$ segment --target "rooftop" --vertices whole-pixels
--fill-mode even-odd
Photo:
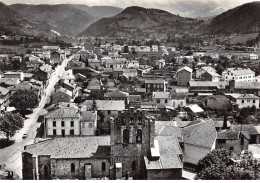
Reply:
[[[110,137],[108,136],[98,136],[100,137],[93,136],[89,136],[87,137],[73,137],[57,138],[43,141],[30,145],[25,146],[25,148],[24,152],[26,152],[33,155],[48,155],[52,158],[56,158],[56,159],[60,158],[64,159],[69,158],[88,158],[98,156],[104,157],[106,158],[110,156]]]

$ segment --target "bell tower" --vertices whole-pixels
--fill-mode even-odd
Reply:
[[[129,176],[135,179],[143,179],[145,174],[144,161],[144,156],[150,155],[150,147],[153,147],[154,139],[154,122],[151,118],[147,117],[145,111],[131,109],[119,112],[118,117],[111,121],[111,148],[112,164],[115,167],[116,175],[122,175],[122,177],[127,177]]]

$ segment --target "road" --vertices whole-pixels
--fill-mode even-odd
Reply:
[[[39,127],[40,123],[37,123],[38,116],[46,113],[46,109],[44,109],[44,107],[46,103],[49,98],[51,93],[54,89],[55,84],[59,81],[59,77],[61,77],[69,60],[71,59],[71,57],[68,59],[64,60],[62,64],[56,67],[55,71],[51,74],[47,88],[46,88],[38,107],[34,109],[32,114],[25,116],[29,119],[24,120],[24,127],[15,134],[15,136],[11,139],[15,139],[15,143],[12,145],[6,148],[2,149],[0,149],[0,165],[1,165],[5,164],[6,168],[10,171],[14,171],[17,174],[22,178],[22,156],[23,146],[31,144],[35,141],[35,137],[37,132],[37,128]],[[23,134],[25,134],[25,133],[29,135],[26,139],[22,139]]]

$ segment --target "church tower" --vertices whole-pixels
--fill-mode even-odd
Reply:
[[[114,178],[118,179],[122,177],[132,177],[135,179],[143,179],[145,176],[145,169],[144,156],[150,156],[150,148],[154,146],[154,127],[155,125],[153,120],[145,115],[145,111],[135,110],[132,107],[131,109],[123,111],[119,113],[118,117],[111,121],[111,149],[112,163],[114,174]]]

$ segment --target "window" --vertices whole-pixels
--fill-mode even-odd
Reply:
[[[218,139],[218,143],[222,144],[221,143],[223,144],[226,143],[226,140],[224,139]]]
[[[53,135],[56,135],[57,134],[55,129],[54,131],[53,129]]]
[[[138,120],[138,125],[141,125],[142,123],[142,117],[139,117]]]
[[[53,121],[53,127],[56,127],[56,121]]]
[[[168,103],[168,101],[169,100],[165,99],[165,103]]]
[[[253,100],[253,103],[255,103],[255,100]]]
[[[136,161],[133,161],[132,164],[132,171],[136,171]]]
[[[129,142],[129,130],[127,129],[126,128],[123,132],[123,142],[124,144],[128,144]]]
[[[106,163],[104,162],[102,162],[101,167],[102,165],[102,170],[103,172],[106,171]]]
[[[91,123],[89,123],[89,128],[93,128],[93,124]]]
[[[111,113],[111,111],[109,109],[108,112],[109,116]]]
[[[232,147],[230,147],[230,152],[232,152],[234,148]]]
[[[136,143],[142,143],[142,130],[140,129],[137,130]]]
[[[125,117],[122,117],[122,124],[125,125],[126,124]]]
[[[244,145],[244,139],[245,138],[241,137],[241,145]]]
[[[66,136],[65,135],[65,130],[62,130],[62,137]]]
[[[251,100],[247,100],[248,104],[250,101]]]
[[[70,130],[70,135],[74,135],[74,130]]]
[[[64,127],[65,126],[65,122],[63,121],[61,121],[61,126]]]
[[[74,127],[74,121],[71,121],[71,127]]]
[[[75,164],[73,163],[71,163],[71,173],[75,173]]]
[[[244,102],[244,100],[242,100],[242,105]]]
[[[157,99],[157,103],[160,103],[160,99]]]
[[[130,117],[130,124],[134,124],[134,118],[132,117]]]

